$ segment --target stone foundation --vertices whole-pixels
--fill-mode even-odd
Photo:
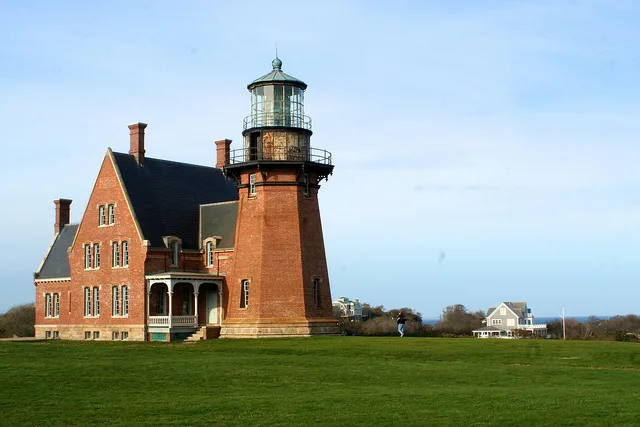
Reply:
[[[305,337],[321,335],[335,335],[339,334],[339,328],[335,320],[331,319],[309,320],[273,319],[267,319],[256,322],[244,322],[240,320],[236,320],[224,322],[221,328],[220,334],[220,338],[270,338],[293,337]]]
[[[47,338],[47,331],[51,332],[51,339],[54,335],[54,332],[58,331],[58,338],[66,340],[95,340],[102,341],[123,340],[122,331],[129,335],[124,340],[133,341],[145,341],[145,327],[142,325],[127,325],[109,326],[87,325],[58,325],[48,324],[46,325],[35,325],[35,337],[39,339],[43,339]],[[85,332],[90,332],[90,338],[85,338]],[[99,338],[94,338],[94,332],[98,332]],[[114,339],[114,332],[118,332],[118,337]]]

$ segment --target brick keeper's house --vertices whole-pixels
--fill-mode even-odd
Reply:
[[[36,293],[36,337],[43,338],[116,340],[169,340],[226,337],[281,337],[336,333],[318,202],[319,183],[334,171],[329,152],[311,147],[311,119],[304,114],[304,93],[308,85],[282,72],[282,62],[276,57],[271,72],[247,85],[251,95],[251,113],[245,117],[242,146],[232,150],[230,140],[216,140],[217,162],[215,168],[147,157],[145,147],[145,123],[130,124],[130,148],[128,154],[107,150],[80,224],[70,224],[70,199],[55,200],[55,237],[34,277]]]

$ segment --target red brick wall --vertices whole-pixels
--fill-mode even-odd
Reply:
[[[266,183],[291,183],[291,185],[261,186],[264,177],[258,172],[257,196],[249,196],[247,188],[240,188],[239,208],[234,257],[235,262],[227,278],[228,296],[227,318],[248,320],[269,319],[298,319],[322,317],[331,317],[331,300],[317,196],[317,191],[313,187],[309,197],[303,196],[303,188],[292,183],[297,181],[302,183],[302,176],[296,177],[296,168],[283,168],[278,170],[268,169]],[[251,279],[249,305],[247,309],[240,308],[241,284],[242,279]],[[322,306],[319,310],[314,308],[312,277],[319,277]],[[241,175],[242,184],[248,184],[248,175],[255,171],[249,170]]]
[[[146,293],[145,289],[144,268],[147,248],[143,245],[128,207],[124,193],[117,178],[116,172],[109,154],[104,159],[69,256],[72,281],[65,283],[51,283],[37,284],[36,293],[36,325],[52,324],[97,326],[102,325],[143,325],[146,311],[145,306]],[[127,317],[112,317],[112,286],[127,285],[129,290],[129,313]],[[84,317],[84,287],[100,287],[100,315],[95,317]],[[112,258],[111,243],[115,241],[119,242],[128,240],[129,267],[112,268]],[[60,291],[60,317],[56,319],[45,319],[43,293]],[[100,243],[100,267],[96,269],[84,270],[84,243]],[[99,226],[98,205],[115,204],[115,225]]]

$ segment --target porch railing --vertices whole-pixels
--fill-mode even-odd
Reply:
[[[169,326],[169,316],[149,316],[149,326]]]
[[[168,327],[172,326],[183,327],[197,327],[196,319],[196,315],[188,315],[186,316],[149,316],[149,326],[157,326]]]

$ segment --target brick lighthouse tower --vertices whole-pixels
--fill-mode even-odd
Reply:
[[[221,337],[255,337],[302,336],[337,333],[336,323],[332,316],[332,304],[318,200],[319,183],[334,171],[330,152],[311,147],[311,119],[304,114],[304,93],[307,87],[305,83],[283,72],[281,60],[277,58],[272,61],[273,71],[247,85],[251,96],[251,112],[244,120],[243,147],[229,151],[229,141],[218,141],[218,151],[223,151],[225,173],[238,183],[239,195],[233,268],[226,277],[227,293],[227,309],[221,332]]]

